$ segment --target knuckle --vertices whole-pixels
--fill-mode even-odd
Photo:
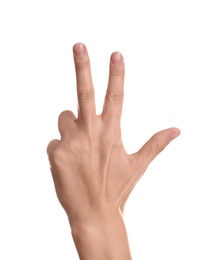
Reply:
[[[106,98],[108,102],[115,103],[122,102],[123,100],[123,93],[119,92],[113,92],[111,91],[107,93]]]
[[[118,77],[122,75],[122,71],[118,69],[113,70],[113,68],[110,72],[110,75],[114,77]]]
[[[124,67],[120,66],[118,67],[111,67],[110,74],[111,76],[116,77],[123,76],[124,74]]]
[[[51,153],[50,157],[51,163],[52,161],[55,166],[59,166],[60,162],[62,162],[64,160],[65,156],[64,152],[61,148],[57,148]]]
[[[69,110],[64,110],[66,111],[62,111],[59,116],[59,121],[60,121],[65,118],[69,117],[73,117],[73,113]]]
[[[58,145],[59,141],[60,140],[54,139],[50,141],[47,146],[46,151],[48,155],[49,155],[54,148]]]
[[[159,144],[155,142],[152,144],[152,154],[155,155],[159,154],[161,150]]]
[[[88,58],[85,62],[85,60],[80,60],[76,61],[76,65],[75,63],[76,69],[80,70],[84,70],[88,68],[89,66],[89,62]]]
[[[159,141],[157,137],[153,137],[151,149],[152,155],[155,156],[159,154],[164,148],[164,147],[160,140]]]
[[[78,97],[79,101],[86,101],[86,102],[90,101],[94,99],[94,90],[92,89],[85,89],[87,90],[83,90],[78,93]]]

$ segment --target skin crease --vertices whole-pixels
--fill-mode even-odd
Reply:
[[[77,84],[78,104],[78,118],[70,111],[65,111],[60,114],[58,121],[58,125],[61,136],[60,140],[54,139],[48,144],[47,151],[50,163],[53,180],[58,198],[68,217],[74,242],[80,258],[84,260],[127,260],[132,259],[129,246],[126,230],[123,219],[124,206],[132,190],[152,160],[175,138],[180,134],[180,130],[176,128],[166,129],[155,134],[134,154],[127,154],[122,143],[120,123],[124,93],[124,59],[120,53],[116,52],[111,55],[109,78],[102,114],[96,115],[94,92],[91,75],[90,64],[87,49],[84,44],[78,43],[73,48]]]

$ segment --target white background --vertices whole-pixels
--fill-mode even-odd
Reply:
[[[220,113],[221,109],[220,95],[221,79],[221,8],[220,1],[210,0],[189,0],[181,1],[169,0],[141,1],[63,0],[13,1],[0,0],[0,132],[1,136],[0,149],[0,260],[19,259],[25,260],[56,259],[72,260],[78,258],[71,236],[67,218],[56,197],[49,167],[46,151],[47,144],[51,139],[58,138],[57,119],[61,111],[69,109],[77,113],[75,76],[72,55],[72,45],[77,42],[82,42],[87,45],[91,60],[93,79],[96,92],[97,113],[100,113],[106,89],[110,54],[115,50],[123,53],[126,65],[125,98],[122,119],[122,127],[123,141],[128,153],[136,152],[156,131],[173,126],[179,127],[182,132],[181,136],[170,144],[149,167],[134,190],[126,206],[125,217],[133,260],[157,260],[168,259],[172,260],[221,259],[221,161],[220,157],[221,137]]]

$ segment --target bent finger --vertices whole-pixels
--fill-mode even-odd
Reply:
[[[50,141],[47,147],[47,151],[46,149],[48,155],[50,155],[52,152],[53,154],[53,152],[56,148],[60,141],[58,139],[54,139]]]
[[[58,128],[61,135],[61,138],[63,138],[67,136],[70,136],[73,131],[73,129],[75,125],[76,117],[73,112],[69,110],[64,110],[66,111],[61,112],[58,118]]]

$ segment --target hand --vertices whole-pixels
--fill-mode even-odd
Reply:
[[[49,144],[47,150],[51,166],[51,170],[57,195],[60,202],[68,216],[74,239],[79,227],[86,227],[96,233],[100,222],[104,228],[105,224],[116,227],[114,221],[122,227],[122,214],[125,203],[130,193],[137,182],[143,174],[150,163],[169,143],[170,141],[178,136],[181,132],[176,128],[171,128],[158,132],[148,141],[143,146],[140,150],[133,154],[127,154],[122,143],[120,123],[124,93],[123,85],[124,83],[124,61],[122,55],[116,52],[111,55],[109,80],[102,113],[101,115],[96,115],[94,95],[89,59],[86,47],[82,44],[77,44],[73,47],[77,83],[78,105],[78,118],[70,111],[64,111],[59,115],[58,125],[61,136],[61,140],[52,140]],[[80,239],[75,241],[79,254],[83,256]],[[129,252],[126,258],[120,256],[116,254],[120,259],[128,259]],[[108,259],[110,258],[98,258],[89,258],[90,259]],[[119,259],[115,257],[110,259]]]

